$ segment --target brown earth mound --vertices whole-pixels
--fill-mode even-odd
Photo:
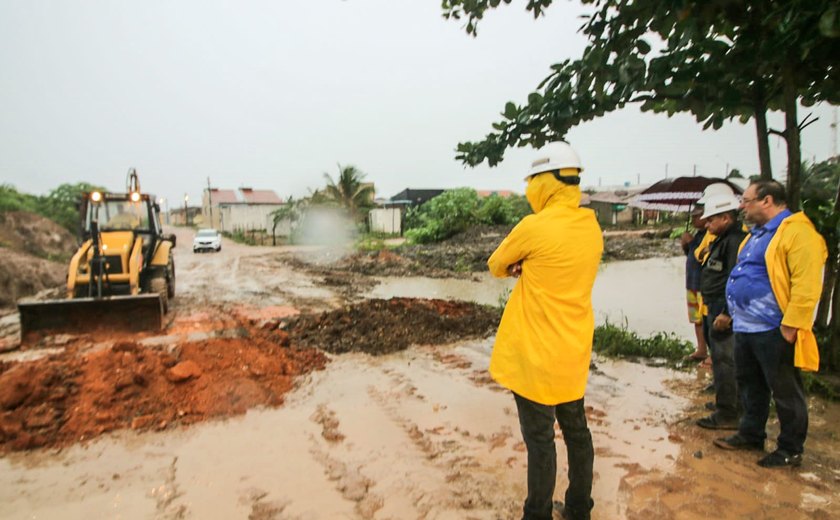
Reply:
[[[64,284],[66,276],[67,266],[63,263],[54,262],[31,255],[10,250],[0,247],[0,306],[14,304],[19,298],[35,294],[43,290],[55,288]]]
[[[171,353],[126,342],[101,351],[80,355],[72,350],[33,362],[0,364],[0,451],[26,449],[45,446],[60,446],[95,437],[107,431],[125,428],[143,430],[151,428],[162,429],[174,424],[189,424],[212,417],[239,414],[256,405],[281,405],[285,393],[291,389],[295,377],[324,367],[328,359],[318,350],[289,348],[286,335],[279,332],[245,339],[217,339],[185,344]]]
[[[0,246],[13,250],[44,258],[68,259],[77,248],[77,238],[69,231],[53,221],[34,213],[24,212],[7,212],[0,214]]]
[[[42,290],[58,287],[64,283],[68,260],[77,247],[77,239],[69,231],[52,221],[34,213],[22,212],[0,213],[0,306],[13,304],[21,297],[32,295]]]
[[[284,329],[288,331],[292,344],[317,347],[332,353],[363,352],[374,355],[386,354],[405,349],[412,344],[440,344],[473,337],[485,337],[494,333],[499,323],[499,310],[466,302],[404,298],[393,298],[389,300],[373,299],[336,310],[314,315],[305,315],[294,318],[285,324]]]

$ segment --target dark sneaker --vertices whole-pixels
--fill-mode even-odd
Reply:
[[[728,450],[745,450],[764,451],[764,441],[750,441],[737,434],[731,436],[717,439],[713,441],[717,447]]]
[[[716,413],[700,419],[695,423],[702,428],[720,430],[737,430],[740,422],[736,419],[721,419],[719,415]]]
[[[794,454],[792,455],[782,450],[777,449],[777,450],[764,457],[758,461],[758,465],[767,468],[774,468],[790,466],[793,467],[797,467],[801,465],[802,461],[802,454]]]
[[[705,409],[706,409],[710,411],[716,411],[716,406],[714,401],[709,401],[704,404]]]

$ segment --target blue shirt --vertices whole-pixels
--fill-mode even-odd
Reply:
[[[763,332],[780,327],[783,315],[771,287],[765,260],[765,253],[781,222],[793,213],[786,209],[762,226],[755,226],[738,257],[738,262],[730,274],[726,288],[727,307],[733,320],[733,328],[734,332],[749,333]]]

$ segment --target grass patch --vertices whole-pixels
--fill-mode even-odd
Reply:
[[[641,337],[635,332],[628,329],[626,323],[620,326],[607,322],[605,324],[596,326],[594,333],[593,350],[599,354],[616,357],[633,357],[658,358],[676,362],[694,350],[693,346],[673,333],[658,332],[646,338]]]

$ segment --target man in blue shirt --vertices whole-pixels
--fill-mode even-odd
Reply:
[[[786,207],[784,187],[779,182],[762,180],[752,184],[744,193],[741,206],[746,219],[755,224],[738,257],[738,262],[727,283],[726,297],[735,333],[735,355],[738,390],[744,410],[737,433],[714,441],[717,446],[725,449],[764,450],[770,397],[774,399],[781,429],[776,450],[758,461],[759,466],[771,468],[800,465],[808,427],[808,412],[799,367],[816,370],[818,366],[818,352],[811,328],[814,310],[820,297],[822,270],[826,255],[825,242],[802,212],[792,214]]]

